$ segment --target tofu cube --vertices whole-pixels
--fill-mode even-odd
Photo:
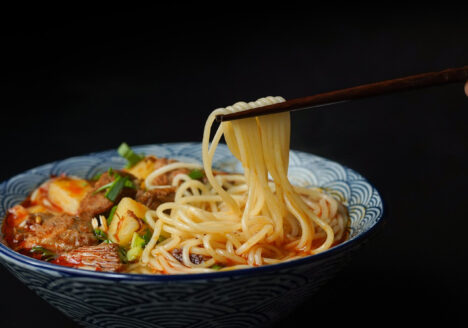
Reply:
[[[149,174],[155,170],[156,159],[154,157],[148,156],[139,162],[134,166],[132,168],[128,169],[128,172],[132,174],[139,179],[140,179],[144,180]]]
[[[85,180],[77,178],[64,176],[53,179],[49,184],[47,197],[50,202],[64,212],[73,215],[77,214],[81,201],[92,188],[89,183]]]

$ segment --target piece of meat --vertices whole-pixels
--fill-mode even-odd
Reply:
[[[174,201],[175,194],[176,188],[171,186],[166,188],[159,188],[148,190],[138,190],[135,196],[135,200],[143,204],[149,208],[154,210],[161,204],[166,202],[170,202]],[[157,177],[153,182],[154,184],[164,186],[172,184],[172,181],[176,175],[182,173],[187,174],[191,171],[183,167],[182,169],[174,170],[162,175]],[[165,158],[153,158],[156,164],[156,168],[159,168],[168,164],[172,163],[176,161]],[[227,173],[220,171],[213,171],[214,175],[227,174]],[[204,184],[208,182],[204,174],[201,180]]]
[[[165,202],[169,202],[174,201],[175,192],[176,188],[171,186],[166,188],[159,188],[148,190],[138,190],[135,196],[135,200],[143,204],[149,208],[154,210],[161,204]],[[183,173],[184,174],[188,174],[191,170],[184,168],[183,168],[170,171],[157,177],[152,181],[153,185],[164,186],[172,185],[172,181],[176,175]],[[178,162],[174,160],[165,158],[148,157],[154,164],[154,170],[158,169],[169,164],[176,162]]]
[[[166,188],[159,189],[159,188],[146,191],[141,189],[136,192],[135,200],[143,204],[150,209],[155,210],[161,204],[166,202],[170,202],[174,201],[175,191],[175,187],[170,187]]]
[[[9,211],[2,229],[6,241],[12,249],[29,256],[39,257],[31,253],[31,248],[39,246],[57,254],[74,249],[81,246],[94,245],[98,242],[93,233],[93,230],[89,221],[78,217],[65,214],[53,213],[29,213],[20,204]]]
[[[199,254],[195,254],[191,253],[189,256],[191,262],[196,265],[200,264],[205,260],[203,256]],[[174,248],[171,252],[172,256],[180,262],[183,263],[183,259],[182,250],[178,248]]]
[[[78,211],[78,215],[83,218],[90,219],[100,214],[106,213],[124,197],[134,197],[136,193],[136,189],[134,188],[124,187],[114,202],[108,199],[105,195],[105,190],[96,192],[99,188],[110,183],[115,180],[115,176],[105,171],[100,177],[91,190],[87,194],[80,203]],[[127,172],[121,171],[115,171],[122,176],[129,176],[136,187],[140,184],[134,176]]]
[[[90,193],[81,201],[78,213],[79,216],[87,219],[91,219],[103,213],[107,212],[113,207],[114,203],[105,197],[104,193],[98,193],[94,194]]]
[[[63,254],[51,262],[59,265],[95,271],[116,272],[122,270],[124,265],[119,255],[119,247],[117,244],[109,243],[101,243],[100,245],[92,246],[84,246]]]
[[[171,185],[172,181],[176,175],[181,173],[185,174],[189,174],[190,170],[186,168],[179,168],[181,169],[176,169],[168,172],[164,174],[157,176],[152,182],[153,185]],[[164,158],[154,158],[154,170],[158,169],[169,164],[177,162],[178,161],[170,159]]]

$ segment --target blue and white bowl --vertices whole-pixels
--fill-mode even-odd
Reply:
[[[353,254],[376,230],[383,218],[383,202],[377,190],[363,177],[354,171],[339,164],[317,156],[291,150],[290,159],[290,179],[295,185],[324,187],[346,203],[351,217],[350,240],[320,254],[284,263],[242,270],[202,274],[178,275],[136,275],[87,271],[60,266],[33,259],[16,253],[0,242],[0,262],[27,286],[48,302],[78,323],[87,327],[201,327],[260,327],[270,325],[306,299],[345,265]],[[88,178],[111,167],[122,168],[126,161],[114,151],[106,151],[55,162],[32,169],[0,184],[0,223],[10,207],[21,202],[31,191],[51,176],[63,173]],[[201,163],[201,143],[175,143],[132,147],[136,152]],[[241,167],[225,145],[219,145],[214,160],[214,167],[229,171],[241,171]]]

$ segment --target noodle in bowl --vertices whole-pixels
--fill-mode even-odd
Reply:
[[[377,190],[360,174],[337,163],[306,153],[291,151],[289,158],[289,178],[296,187],[320,186],[336,198],[346,203],[349,214],[348,236],[344,242],[314,255],[274,264],[217,272],[168,275],[108,273],[75,269],[56,265],[21,255],[0,243],[0,262],[14,275],[41,297],[75,321],[87,327],[134,327],[140,325],[147,327],[183,326],[188,327],[258,327],[270,325],[311,295],[346,264],[352,256],[374,233],[383,221],[383,201]],[[108,167],[124,167],[125,161],[113,150],[68,159],[41,166],[14,177],[0,185],[0,221],[4,216],[8,208],[21,201],[48,177],[62,173],[90,178]],[[133,147],[135,151],[174,159],[199,165],[203,164],[202,145],[198,143],[177,143]],[[214,169],[230,172],[242,172],[243,168],[225,145],[220,144],[212,158]],[[263,295],[260,301],[258,295]]]
[[[208,118],[205,128],[202,146],[203,167],[195,163],[174,162],[155,170],[145,178],[146,189],[150,190],[165,187],[154,183],[163,174],[178,169],[204,169],[207,180],[206,184],[185,174],[179,174],[172,180],[172,186],[177,188],[174,201],[161,204],[156,210],[146,212],[145,219],[153,231],[152,238],[144,250],[139,262],[131,266],[129,272],[136,273],[164,273],[168,274],[213,272],[212,267],[222,265],[221,270],[232,270],[278,263],[320,253],[345,240],[349,221],[347,210],[340,200],[336,199],[319,188],[309,188],[293,186],[288,179],[289,155],[290,113],[284,113],[221,123],[210,144],[210,133],[215,116],[285,101],[280,97],[266,97],[250,103],[239,102],[232,106],[215,110]],[[212,168],[213,156],[223,134],[231,152],[242,164],[243,174],[219,174],[215,176]],[[180,250],[179,259],[169,252],[174,249]],[[208,259],[203,261],[193,261],[193,256]],[[157,243],[165,232],[165,241]]]

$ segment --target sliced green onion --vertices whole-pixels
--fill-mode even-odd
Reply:
[[[95,190],[93,194],[95,194],[99,192],[107,189],[105,195],[110,201],[114,202],[121,191],[124,187],[132,188],[136,188],[135,184],[128,178],[130,177],[123,177],[115,173],[114,176],[116,177],[115,180],[98,188],[99,189]]]
[[[150,229],[146,229],[145,233],[142,237],[144,240],[145,241],[144,246],[145,246],[149,243],[150,239],[151,241],[152,233]]]
[[[94,232],[95,237],[100,241],[104,241],[108,240],[108,238],[107,234],[103,231],[99,229],[94,229],[93,234]]]
[[[130,245],[130,249],[128,251],[126,255],[128,261],[131,262],[136,260],[141,257],[144,248],[151,238],[151,230],[147,229],[144,236],[141,236],[136,232],[133,233],[132,240]]]
[[[168,238],[162,235],[160,235],[158,239],[157,243],[160,243],[167,239]]]
[[[220,264],[215,264],[210,267],[210,268],[214,270],[219,270],[223,268],[224,266]]]
[[[91,179],[92,181],[96,181],[99,180],[99,179],[102,175],[104,173],[100,172],[102,173],[98,173],[94,175]]]
[[[128,178],[125,182],[124,187],[126,187],[134,189],[136,188],[135,184],[129,179]]]
[[[93,194],[97,194],[99,192],[111,187],[114,183],[116,181],[113,181],[109,183],[102,186],[95,190]]]
[[[115,201],[122,190],[124,188],[126,180],[128,180],[128,176],[123,178],[119,176],[114,181],[105,194],[106,197],[113,202],[115,202]]]
[[[195,169],[191,171],[188,175],[189,177],[193,179],[198,180],[202,178],[203,178],[204,174],[202,170]]]
[[[141,256],[143,252],[143,248],[141,247],[132,247],[127,253],[126,258],[127,256],[127,261],[131,262],[136,260],[141,257]]]
[[[50,261],[56,258],[57,256],[55,253],[41,246],[33,246],[30,251],[33,253],[36,253],[41,255],[41,259],[46,261]]]
[[[117,208],[117,205],[113,206],[111,210],[107,219],[107,223],[109,227],[111,223]]]
[[[145,244],[145,239],[140,236],[139,236],[137,232],[134,232],[133,234],[130,248],[140,247],[142,248]]]
[[[137,154],[129,147],[127,143],[123,142],[119,147],[117,151],[118,153],[128,161],[126,168],[130,168],[137,164],[139,162],[144,159],[144,154]]]
[[[127,253],[126,249],[120,246],[118,248],[118,255],[120,259],[123,263],[128,263],[127,257]]]

